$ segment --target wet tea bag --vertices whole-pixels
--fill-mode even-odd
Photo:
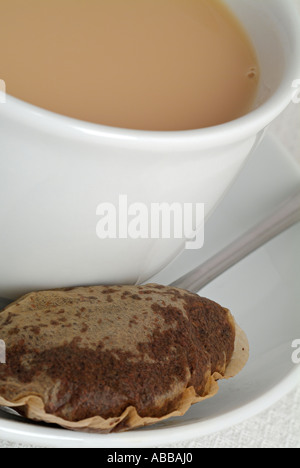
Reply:
[[[233,377],[245,366],[249,354],[247,338],[235,322],[229,311],[209,300],[180,289],[151,284],[143,286],[100,286],[38,292],[27,295],[0,312],[0,336],[6,344],[6,364],[0,365],[0,405],[13,408],[29,419],[57,424],[68,429],[103,433],[123,431],[155,423],[171,417],[183,415],[193,404],[214,396],[218,390],[217,380]]]

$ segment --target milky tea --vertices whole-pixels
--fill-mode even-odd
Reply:
[[[224,123],[247,113],[253,105],[257,92],[259,77],[259,67],[255,51],[248,36],[234,15],[221,0],[0,0],[0,78],[5,81],[8,94],[43,108],[74,118],[111,126],[136,129],[165,131],[195,129]]]

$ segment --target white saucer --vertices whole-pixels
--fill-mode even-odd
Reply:
[[[231,381],[221,382],[219,394],[214,398],[193,406],[184,417],[172,419],[158,425],[122,434],[100,435],[70,432],[59,428],[21,421],[15,416],[0,412],[0,439],[16,442],[51,447],[154,447],[160,445],[166,446],[190,439],[195,439],[232,426],[262,411],[277,401],[300,382],[300,366],[292,363],[292,342],[300,337],[300,315],[299,311],[300,297],[299,279],[300,275],[300,252],[299,245],[300,225],[297,225],[255,253],[223,275],[200,293],[231,309],[237,320],[249,337],[251,352],[249,363],[242,373]],[[171,265],[152,280],[166,285],[200,263],[261,219],[286,197],[300,187],[300,170],[281,146],[268,135],[264,142],[248,162],[242,174],[206,226],[206,242],[203,251],[186,251]]]

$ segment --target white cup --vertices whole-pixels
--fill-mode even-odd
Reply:
[[[97,217],[96,210],[100,202],[111,202],[117,205],[119,194],[128,195],[128,203],[139,202],[149,205],[154,202],[205,203],[206,217],[210,214],[235,179],[250,153],[260,140],[264,130],[283,110],[290,102],[295,90],[292,86],[293,81],[300,77],[300,23],[292,0],[227,0],[247,29],[257,50],[262,76],[259,94],[255,109],[245,116],[229,123],[205,129],[177,132],[153,132],[119,129],[87,123],[57,115],[8,96],[5,104],[0,104],[0,296],[12,298],[28,291],[58,287],[93,284],[132,283],[145,281],[168,264],[184,247],[185,239],[114,239],[100,240],[96,234]]]

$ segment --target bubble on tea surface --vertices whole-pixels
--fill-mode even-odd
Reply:
[[[251,67],[248,72],[247,75],[249,79],[253,79],[257,77],[257,68],[255,67]]]

